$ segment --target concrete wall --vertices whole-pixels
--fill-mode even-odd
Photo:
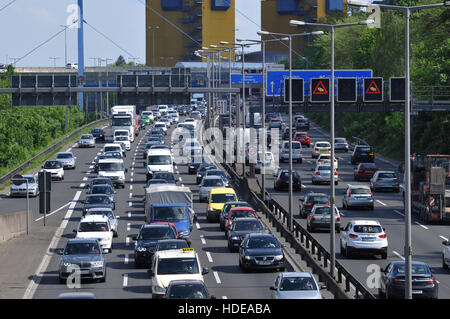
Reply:
[[[0,243],[4,242],[13,237],[26,233],[26,211],[22,212],[18,212],[9,214],[1,215],[0,218]]]

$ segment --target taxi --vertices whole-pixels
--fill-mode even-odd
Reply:
[[[208,198],[208,205],[206,213],[207,221],[210,222],[214,220],[219,222],[220,215],[226,202],[237,202],[238,198],[233,188],[215,188],[210,191]]]
[[[198,255],[193,248],[182,248],[184,249],[157,251],[155,254],[152,263],[151,269],[148,270],[148,274],[152,279],[152,299],[160,298],[164,297],[167,288],[172,280],[197,280],[204,282],[203,275],[209,273],[209,269],[201,266],[201,265]]]

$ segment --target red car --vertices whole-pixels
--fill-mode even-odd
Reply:
[[[354,173],[354,179],[357,181],[364,179],[371,179],[376,171],[379,170],[375,163],[361,163],[355,168]]]
[[[307,132],[296,132],[295,137],[294,135],[294,140],[297,141],[301,142],[302,146],[305,145],[308,147],[310,147],[311,143],[310,137],[309,137]]]
[[[235,207],[230,209],[227,220],[225,221],[226,229],[230,230],[234,219],[236,218],[245,217],[252,217],[257,218],[256,213],[254,209],[250,207]]]

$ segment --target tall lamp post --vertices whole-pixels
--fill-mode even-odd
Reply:
[[[447,2],[434,4],[407,7],[381,4],[371,5],[373,7],[377,7],[405,12],[405,21],[406,25],[405,30],[405,119],[405,152],[404,156],[405,164],[405,200],[404,204],[405,216],[405,244],[404,248],[405,268],[405,299],[412,299],[412,268],[411,270],[412,258],[411,229],[411,178],[410,155],[411,154],[410,125],[411,100],[410,91],[410,40],[409,30],[410,14],[412,12],[424,9],[429,9],[446,6],[450,6],[450,1],[445,1]],[[367,3],[352,0],[348,0],[348,5],[368,7]]]
[[[331,152],[330,195],[331,204],[330,208],[330,275],[334,278],[335,268],[335,197],[335,190],[334,177],[335,165],[334,161],[335,155],[335,147],[334,143],[335,135],[335,101],[334,66],[334,57],[335,53],[334,42],[334,37],[335,29],[339,28],[360,25],[374,24],[374,20],[368,20],[354,23],[350,23],[335,25],[312,23],[294,20],[290,20],[290,26],[316,26],[330,29],[331,33],[331,91],[331,111],[330,109],[331,119],[330,127],[331,135]]]

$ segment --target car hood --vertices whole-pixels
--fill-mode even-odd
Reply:
[[[23,183],[19,185],[11,184],[11,188],[15,189],[16,188],[26,188],[26,183]],[[37,188],[38,185],[35,183],[29,183],[28,186],[29,189],[32,189]]]
[[[102,240],[108,237],[112,237],[111,234],[111,232],[103,231],[101,232],[77,232],[76,238],[80,238],[85,239],[87,238],[92,239],[90,238],[98,239]]]
[[[62,264],[64,262],[74,263],[89,262],[102,261],[104,260],[101,254],[95,254],[91,255],[64,255],[61,260]]]
[[[45,168],[41,171],[46,172],[55,173],[59,173],[62,169],[63,170],[62,168],[58,168],[52,169]]]
[[[224,205],[224,203],[211,203],[208,207],[208,209],[220,210],[221,211],[223,209]]]
[[[244,255],[251,256],[264,256],[281,255],[282,253],[281,248],[257,248],[255,249],[246,249],[246,254]]]
[[[314,291],[278,291],[276,294],[277,299],[322,299],[322,295],[318,291],[312,290]]]

